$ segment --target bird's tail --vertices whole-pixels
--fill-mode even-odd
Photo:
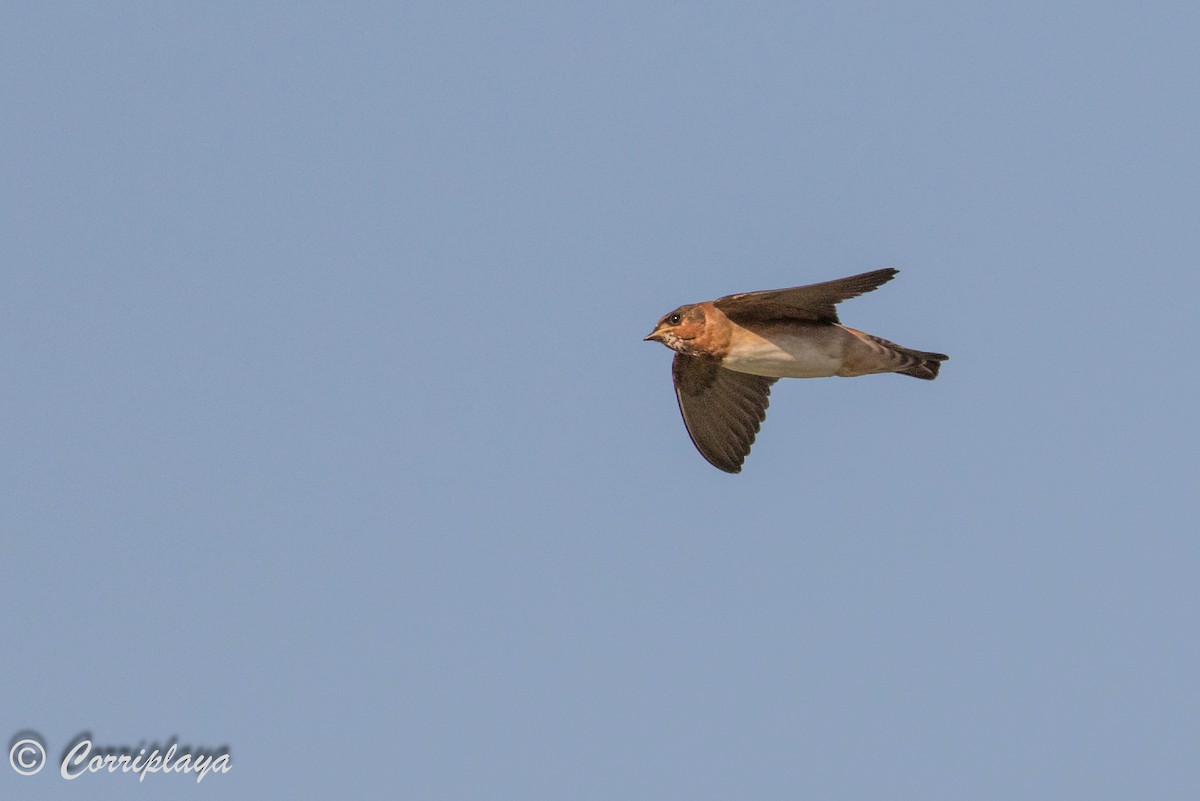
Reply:
[[[884,339],[867,334],[870,340],[889,349],[897,359],[897,365],[893,372],[926,380],[934,380],[938,375],[942,361],[948,360],[948,356],[944,354],[920,351],[903,347]]]

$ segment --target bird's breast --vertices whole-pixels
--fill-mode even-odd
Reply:
[[[722,361],[722,366],[739,372],[775,378],[800,378],[827,377],[837,375],[842,366],[844,356],[846,332],[838,326],[819,324],[790,324],[752,329],[738,326]]]

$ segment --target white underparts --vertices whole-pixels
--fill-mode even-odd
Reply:
[[[837,324],[797,328],[781,328],[753,333],[742,331],[721,364],[725,367],[740,372],[775,378],[805,378],[860,375],[894,369],[883,356],[886,349],[874,345],[857,334]]]

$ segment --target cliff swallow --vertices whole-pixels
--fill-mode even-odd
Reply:
[[[888,268],[836,280],[792,288],[729,295],[709,302],[684,305],[662,317],[645,340],[656,340],[676,352],[672,368],[677,400],[687,430],[698,451],[714,466],[729,473],[738,473],[765,416],[770,388],[780,378],[846,377],[892,372],[929,380],[936,378],[946,355],[909,349],[840,324],[835,304],[873,290],[895,277],[897,270]]]

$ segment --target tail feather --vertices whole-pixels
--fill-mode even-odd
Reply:
[[[932,380],[937,377],[941,366],[941,362],[950,359],[947,355],[938,353],[919,351],[903,347],[884,339],[870,335],[866,335],[873,341],[886,347],[899,358],[899,363],[894,372],[926,380]]]

